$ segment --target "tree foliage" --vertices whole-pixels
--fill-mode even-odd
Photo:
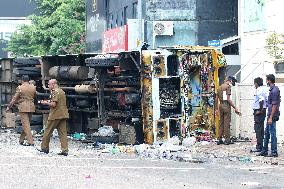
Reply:
[[[269,55],[274,59],[274,63],[278,63],[278,59],[279,60],[282,62],[284,58],[284,46],[283,48],[284,42],[284,34],[277,34],[276,32],[272,32],[266,39],[267,48],[266,46],[266,48]]]
[[[65,54],[80,53],[84,52],[85,42],[85,0],[30,0],[36,2],[38,14],[36,15],[32,15],[27,18],[31,20],[31,25],[21,25],[18,31],[13,34],[6,50],[12,52],[15,56],[30,55],[61,54]]]

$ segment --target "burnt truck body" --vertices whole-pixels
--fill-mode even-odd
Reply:
[[[49,79],[53,78],[57,79],[60,86],[65,92],[67,97],[67,104],[70,115],[68,122],[68,132],[73,134],[77,132],[91,134],[104,125],[111,126],[115,132],[126,135],[136,135],[131,143],[137,142],[141,143],[145,142],[151,144],[157,142],[162,142],[173,136],[179,136],[181,139],[190,135],[190,131],[197,128],[203,128],[215,132],[215,128],[218,123],[218,118],[214,115],[216,87],[219,83],[219,78],[222,74],[226,64],[224,56],[214,49],[205,47],[165,47],[155,50],[148,50],[103,54],[87,54],[17,58],[1,60],[1,76],[5,73],[9,80],[1,78],[1,117],[5,118],[5,108],[10,100],[20,79],[21,75],[29,75],[37,87],[36,107],[37,125],[45,125],[49,109],[37,103],[38,100],[49,98],[47,83]],[[7,125],[7,121],[2,121],[2,125]],[[119,142],[125,142],[120,137]],[[4,87],[5,81],[9,86]]]

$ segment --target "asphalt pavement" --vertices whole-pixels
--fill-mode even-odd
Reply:
[[[192,150],[185,152],[203,161],[191,161],[158,159],[141,157],[135,153],[106,153],[99,149],[95,149],[92,145],[84,144],[79,141],[75,141],[69,140],[69,147],[70,151],[67,157],[56,155],[60,150],[59,140],[56,138],[51,138],[50,154],[42,154],[36,150],[40,144],[40,138],[36,139],[36,147],[26,147],[18,145],[18,134],[3,131],[0,135],[0,183],[1,189],[18,189],[23,188],[32,189],[36,188],[45,189],[122,189],[134,188],[138,189],[193,188],[209,189],[214,188],[260,188],[279,189],[284,187],[284,166],[281,157],[276,159],[257,157],[247,152],[247,148],[250,144],[241,143],[234,146],[227,147],[207,144],[208,145],[195,145]],[[233,148],[243,149],[242,155],[240,150],[232,150]]]

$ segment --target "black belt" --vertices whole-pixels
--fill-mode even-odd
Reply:
[[[255,111],[259,111],[261,109],[252,109]],[[267,108],[263,108],[263,111],[267,110],[265,109]]]

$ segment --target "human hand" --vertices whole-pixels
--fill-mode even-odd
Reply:
[[[235,113],[240,116],[242,115],[240,111],[237,109],[235,109]]]
[[[49,104],[48,103],[48,101],[46,100],[40,100],[39,103],[45,105]]]
[[[271,116],[268,120],[268,125],[272,125],[272,118]]]
[[[219,111],[217,110],[215,110],[215,115],[219,115]]]
[[[256,110],[255,115],[257,115],[261,114],[261,111],[257,111]]]

